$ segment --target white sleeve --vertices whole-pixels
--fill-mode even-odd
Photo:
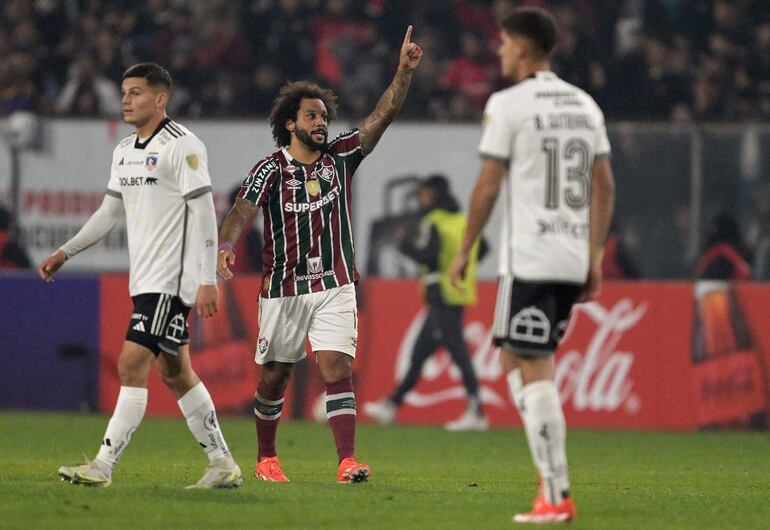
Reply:
[[[503,107],[501,99],[497,94],[492,94],[487,102],[484,113],[484,120],[482,136],[479,146],[479,151],[482,158],[489,158],[508,163],[512,155],[511,150],[513,144],[512,140],[514,135],[513,124],[506,114],[506,109]]]
[[[207,192],[188,200],[187,205],[192,215],[191,224],[191,238],[194,238],[192,248],[199,248],[201,253],[198,260],[200,271],[200,284],[205,285],[216,285],[216,274],[217,252],[216,248],[217,234],[217,223],[212,193]]]
[[[113,153],[112,164],[111,162],[110,178],[107,187],[107,194],[118,199],[122,199],[121,189],[118,171],[118,165],[119,163],[117,159],[119,154],[119,149],[117,146]]]
[[[179,189],[185,200],[188,200],[213,190],[207,164],[207,153],[204,145],[199,139],[187,135],[175,140],[171,150],[171,161],[174,174],[178,180]]]
[[[104,198],[102,203],[75,236],[68,241],[60,248],[65,254],[69,258],[86,249],[97,242],[110,232],[115,225],[121,218],[123,211],[122,200],[114,197],[108,193]]]

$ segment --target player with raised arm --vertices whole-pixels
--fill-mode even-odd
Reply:
[[[216,284],[216,220],[205,146],[190,130],[168,118],[165,111],[172,83],[171,77],[165,69],[155,63],[141,63],[128,68],[122,78],[122,101],[124,121],[135,127],[135,132],[120,142],[113,152],[111,174],[103,202],[77,234],[58,250],[41,263],[37,273],[47,282],[52,282],[54,273],[70,258],[94,244],[109,233],[126,211],[130,265],[129,289],[134,308],[118,363],[118,371],[121,387],[117,402],[96,458],[82,466],[59,468],[59,475],[74,484],[105,486],[111,485],[113,471],[132,436],[142,421],[147,403],[149,374],[156,361],[163,381],[173,393],[192,433],[209,458],[209,466],[203,476],[192,488],[231,488],[242,484],[242,473],[230,454],[218,423],[215,408],[208,391],[191,367],[187,316],[194,303],[199,316],[209,317],[217,312],[218,290]]]
[[[259,332],[255,360],[262,368],[254,403],[258,448],[255,476],[263,480],[284,482],[288,480],[282,470],[275,448],[276,431],[282,411],[284,391],[295,364],[305,357],[305,342],[308,337],[326,387],[326,412],[338,453],[337,482],[348,483],[366,481],[371,471],[369,467],[357,462],[354,455],[356,404],[352,380],[352,362],[356,351],[357,319],[354,283],[358,280],[355,261],[351,218],[353,174],[365,156],[371,152],[403,104],[414,71],[423,55],[419,46],[411,42],[412,26],[408,26],[402,46],[397,73],[373,111],[360,125],[327,143],[327,126],[336,116],[336,98],[331,91],[305,81],[285,84],[276,99],[269,119],[275,141],[280,150],[258,162],[245,179],[238,197],[222,225],[219,236],[218,273],[227,280],[233,276],[228,267],[235,261],[234,247],[244,226],[262,207],[265,233],[263,280],[260,293]]]
[[[545,11],[523,7],[514,11],[501,25],[500,61],[503,75],[517,84],[492,95],[486,104],[484,127],[479,149],[484,162],[471,198],[468,224],[461,251],[451,266],[450,275],[457,283],[468,264],[472,246],[488,219],[499,193],[505,202],[500,255],[500,275],[493,333],[495,342],[501,349],[501,361],[513,399],[521,415],[532,457],[540,477],[540,490],[531,512],[515,515],[516,523],[555,523],[573,520],[577,512],[570,496],[565,446],[566,424],[554,379],[554,354],[568,322],[573,304],[592,297],[600,288],[603,245],[609,229],[614,201],[614,180],[609,161],[610,149],[602,112],[590,96],[560,78],[550,70],[550,55],[556,41],[555,24]]]

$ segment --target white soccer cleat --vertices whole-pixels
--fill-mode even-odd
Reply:
[[[380,423],[385,424],[390,424],[394,421],[397,409],[397,407],[393,402],[386,398],[378,401],[364,403],[363,408],[364,412],[371,418]]]
[[[489,426],[488,422],[485,417],[471,410],[467,410],[461,417],[456,420],[446,423],[445,428],[449,431],[457,432],[462,431],[484,431],[488,430]]]
[[[58,475],[64,480],[68,481],[72,484],[99,487],[108,487],[111,483],[111,476],[112,470],[109,465],[96,460],[90,461],[86,458],[86,464],[73,467],[63,466],[59,468]]]
[[[242,484],[243,480],[241,470],[231,457],[220,457],[211,462],[201,479],[195,484],[186,487],[186,489],[208,489],[237,488]]]

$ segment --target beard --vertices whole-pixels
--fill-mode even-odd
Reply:
[[[317,151],[323,149],[326,145],[327,141],[327,134],[324,130],[324,140],[321,142],[317,142],[312,139],[311,133],[303,129],[297,128],[295,130],[295,134],[298,139],[313,151]]]

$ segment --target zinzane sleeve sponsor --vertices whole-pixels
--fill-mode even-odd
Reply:
[[[175,140],[174,145],[171,150],[171,162],[174,173],[178,179],[179,189],[186,201],[213,190],[207,164],[207,152],[203,143],[188,135]]]
[[[511,156],[512,137],[514,133],[511,121],[506,118],[505,111],[499,94],[493,94],[487,102],[484,113],[483,131],[479,147],[479,152],[482,158],[486,158],[495,160],[506,163],[510,160]]]
[[[355,128],[340,134],[329,144],[328,151],[334,156],[343,158],[349,170],[350,174],[354,172],[363,160],[365,156],[361,147],[359,130]]]
[[[278,162],[272,158],[266,158],[255,165],[243,181],[240,190],[238,194],[238,198],[247,200],[259,207],[263,207],[268,197],[271,179],[278,169]]]

